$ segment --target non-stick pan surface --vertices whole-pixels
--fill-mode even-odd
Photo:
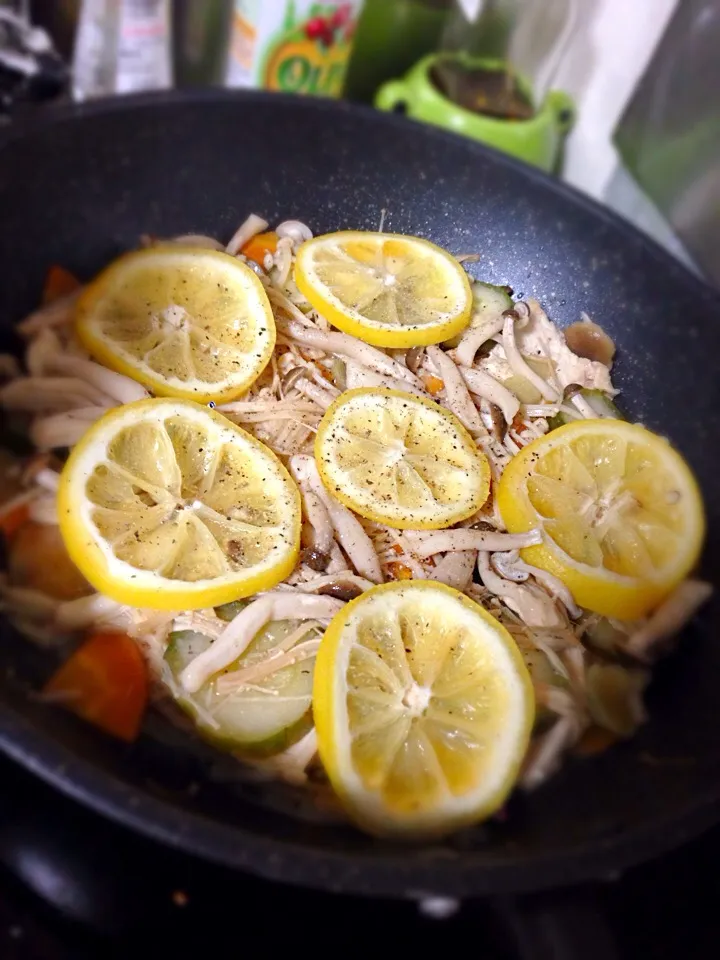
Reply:
[[[136,245],[140,234],[208,233],[227,238],[250,210],[273,220],[299,217],[318,232],[350,227],[376,229],[385,210],[385,229],[427,236],[452,251],[481,253],[477,276],[541,298],[553,319],[567,325],[585,309],[609,331],[618,345],[617,379],[628,414],[669,435],[697,470],[707,500],[709,528],[705,575],[717,581],[720,552],[720,510],[718,497],[720,398],[715,369],[720,350],[720,298],[649,241],[597,206],[535,172],[474,144],[397,118],[330,102],[214,92],[130,99],[51,112],[32,127],[12,129],[0,147],[0,320],[4,348],[13,343],[12,324],[36,304],[47,266],[58,262],[86,278],[120,251]],[[667,849],[715,820],[720,804],[719,607],[715,602],[685,634],[681,651],[660,668],[649,698],[651,721],[637,738],[595,759],[574,760],[536,794],[514,798],[506,821],[474,830],[432,847],[402,849],[367,838],[345,826],[305,820],[292,792],[236,783],[237,770],[152,717],[145,737],[132,749],[119,748],[77,721],[26,696],[48,670],[48,658],[2,626],[0,653],[0,748],[79,800],[136,829],[197,854],[288,881],[375,894],[478,893],[533,889],[611,875],[624,866]]]

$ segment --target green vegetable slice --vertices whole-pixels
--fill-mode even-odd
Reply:
[[[270,624],[257,634],[247,649],[235,662],[213,677],[194,694],[184,694],[177,697],[178,704],[194,721],[202,736],[222,748],[248,754],[267,756],[282,751],[302,737],[312,726],[312,686],[316,644],[320,632],[309,623],[298,621],[278,621]],[[164,658],[176,681],[186,665],[213,643],[210,637],[191,631],[178,631],[171,634]],[[296,638],[290,649],[283,649],[294,634]],[[277,657],[277,667],[272,669],[272,657]],[[306,633],[299,635],[299,629],[307,627]],[[244,684],[240,673],[247,674]]]
[[[231,621],[251,602],[250,599],[242,599],[229,602],[218,606],[214,608],[215,613],[217,617],[227,622]]]
[[[579,393],[590,405],[596,413],[598,417],[625,420],[625,416],[615,403],[602,391],[597,389],[582,388]],[[553,430],[569,422],[573,419],[560,410],[556,415],[548,419],[549,430]]]
[[[471,318],[467,329],[474,329],[484,325],[488,325],[489,331],[488,336],[494,335],[495,330],[491,330],[497,319],[506,310],[512,308],[513,302],[506,286],[498,286],[480,281],[474,281],[472,285],[473,303]],[[459,344],[461,334],[445,342],[445,346],[454,347]]]

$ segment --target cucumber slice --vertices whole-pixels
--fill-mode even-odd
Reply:
[[[582,390],[582,394],[591,406],[597,413],[599,417],[624,420],[625,416],[614,402],[602,391],[598,389],[588,389],[586,388]]]
[[[486,324],[490,331],[497,319],[503,312],[514,305],[506,287],[493,285],[480,281],[474,281],[472,285],[473,301],[473,307],[470,321],[467,329],[473,329]],[[445,342],[444,346],[455,347],[459,343],[461,334]],[[495,331],[491,331],[488,336],[493,336]]]
[[[581,396],[586,399],[599,418],[619,419],[622,420],[626,419],[622,412],[614,402],[604,393],[600,390],[596,389],[583,388],[580,392]],[[552,430],[573,420],[560,410],[554,417],[548,419],[549,430]]]
[[[218,691],[218,678],[264,662],[279,644],[298,628],[300,621],[279,621],[270,624],[257,635],[240,658],[210,680],[197,693],[178,696],[177,703],[193,720],[202,736],[221,748],[249,754],[267,756],[282,751],[302,737],[312,726],[312,686],[315,657],[305,659],[253,681],[250,685],[228,692]],[[165,660],[176,679],[188,663],[212,644],[212,639],[192,631],[179,631],[171,634],[165,654]],[[308,630],[308,636],[301,638],[301,642],[317,634]]]
[[[478,326],[480,321],[476,321],[476,317],[484,318],[488,315],[497,316],[513,306],[513,302],[506,286],[499,286],[476,280],[472,285],[473,299],[473,315],[472,326]]]
[[[216,616],[226,622],[232,621],[250,602],[249,598],[227,602],[214,608]]]

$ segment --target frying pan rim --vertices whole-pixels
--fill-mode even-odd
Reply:
[[[577,848],[508,860],[489,861],[486,851],[451,851],[446,848],[407,849],[359,856],[262,836],[237,825],[225,824],[134,787],[73,752],[66,744],[50,739],[8,704],[0,701],[0,751],[34,775],[90,810],[150,839],[223,866],[249,871],[266,879],[351,894],[412,898],[436,895],[464,897],[492,894],[519,894],[570,886],[581,882],[614,880],[626,869],[659,856],[697,836],[715,824],[720,814],[720,798],[714,790],[695,798],[691,807],[680,814],[650,819],[622,834],[588,840]]]
[[[133,786],[78,755],[62,742],[52,740],[6,702],[0,701],[0,751],[51,785],[100,814],[150,838],[231,867],[248,869],[267,878],[362,894],[406,896],[429,894],[462,895],[514,892],[545,889],[593,879],[606,878],[638,862],[657,856],[708,828],[720,815],[720,796],[716,790],[707,791],[682,812],[647,821],[623,834],[588,840],[571,849],[494,862],[483,852],[463,851],[451,856],[446,849],[411,856],[395,853],[376,856],[339,853],[264,836],[194,813]],[[0,156],[5,146],[69,121],[126,110],[201,102],[283,103],[297,109],[355,114],[399,130],[411,124],[428,139],[463,144],[468,154],[483,156],[489,163],[509,167],[568,202],[586,210],[644,248],[682,284],[719,302],[720,294],[675,259],[670,253],[615,213],[560,181],[475,141],[392,114],[380,113],[362,105],[254,91],[204,90],[168,91],[48,107],[43,114],[22,119],[0,134]]]
[[[712,297],[720,304],[720,290],[698,273],[693,272],[656,241],[613,210],[571,185],[541,170],[490,146],[447,130],[396,113],[381,111],[361,103],[269,91],[209,87],[165,90],[98,98],[80,103],[49,104],[42,112],[18,118],[0,132],[0,154],[7,145],[25,137],[44,132],[49,127],[96,115],[185,103],[219,102],[274,103],[290,105],[296,110],[349,113],[390,127],[401,128],[409,125],[428,138],[458,145],[462,143],[468,151],[483,156],[494,164],[511,168],[529,180],[583,208],[623,233],[658,259],[697,294],[703,293]]]

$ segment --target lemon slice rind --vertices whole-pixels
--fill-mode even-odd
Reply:
[[[321,420],[315,440],[315,456],[322,481],[331,495],[364,518],[402,529],[442,529],[470,516],[482,506],[489,494],[490,472],[487,460],[465,428],[452,413],[429,400],[387,388],[357,388],[343,392],[329,407]],[[404,476],[406,497],[411,497],[410,488],[414,484],[417,505],[407,506],[391,501],[392,483],[389,472],[401,470]],[[357,445],[359,463],[345,467],[340,461],[351,450]],[[391,493],[380,491],[379,480],[387,479]],[[349,433],[347,424],[357,420],[356,434]]]
[[[577,421],[563,426],[532,442],[511,460],[504,472],[496,492],[499,510],[510,533],[520,533],[539,528],[543,535],[543,543],[521,550],[526,562],[552,573],[564,582],[580,606],[606,616],[624,620],[634,620],[644,616],[660,602],[696,565],[704,538],[705,524],[701,493],[690,469],[678,452],[663,438],[641,426],[618,420],[602,419]],[[548,521],[531,502],[527,485],[536,468],[549,454],[578,442],[585,443],[616,442],[623,445],[628,458],[632,449],[636,461],[645,448],[651,458],[652,488],[662,491],[666,486],[673,502],[659,503],[626,499],[622,525],[638,531],[632,510],[642,508],[672,544],[668,561],[645,569],[636,576],[614,570],[605,565],[591,565],[569,554],[548,532],[545,525]],[[576,528],[583,510],[596,510],[589,530],[601,530],[606,518],[589,497],[571,519]],[[567,497],[575,497],[577,492],[568,482]],[[600,458],[594,468],[599,471],[607,468]],[[646,527],[639,535],[641,539],[653,533]],[[613,499],[606,497],[607,505],[612,507]]]
[[[517,778],[528,745],[534,719],[534,696],[529,675],[514,641],[502,625],[478,605],[454,589],[433,581],[408,581],[384,584],[367,591],[337,614],[324,634],[316,662],[313,695],[313,706],[320,756],[334,789],[352,818],[365,829],[380,836],[416,838],[439,836],[488,817],[503,805]],[[412,796],[402,810],[388,806],[380,788],[368,787],[358,772],[352,756],[353,728],[349,708],[348,669],[363,621],[398,622],[410,604],[416,616],[441,617],[445,625],[459,628],[477,663],[482,662],[480,684],[485,684],[487,738],[477,744],[481,763],[489,766],[473,789],[453,791],[448,780],[437,804],[413,810]],[[397,712],[410,709],[417,724],[427,722],[417,711],[427,699],[421,691],[419,701],[416,683],[397,691]],[[460,734],[471,728],[459,714],[457,721]],[[370,691],[383,710],[387,709],[385,699]],[[426,716],[433,716],[433,700],[431,695]],[[395,663],[394,654],[390,651],[386,662]],[[476,692],[468,675],[468,689]],[[371,727],[373,718],[369,718],[363,729]],[[430,761],[436,770],[437,755]],[[453,732],[450,718],[449,739]]]
[[[270,588],[287,577],[296,565],[299,549],[301,510],[299,493],[294,482],[274,453],[231,421],[212,410],[189,401],[151,398],[113,409],[93,425],[73,449],[62,472],[58,492],[58,513],[61,532],[70,557],[86,578],[100,593],[123,604],[166,610],[196,609],[218,605]],[[150,425],[163,426],[171,417],[198,429],[220,450],[227,444],[241,461],[244,475],[237,480],[241,487],[244,482],[261,484],[264,493],[273,503],[279,521],[262,530],[272,539],[262,560],[245,568],[229,568],[224,575],[198,579],[174,579],[135,565],[117,556],[109,542],[102,536],[92,516],[96,506],[87,495],[87,485],[97,468],[107,469],[109,445],[126,428]],[[178,509],[203,509],[200,500],[194,499],[178,505]]]
[[[200,248],[160,246],[123,255],[108,266],[86,289],[78,301],[75,318],[77,336],[94,358],[106,366],[136,380],[158,395],[171,396],[203,402],[231,400],[247,391],[269,362],[276,340],[275,322],[265,290],[256,274],[242,262],[221,252]],[[112,336],[117,299],[127,293],[126,284],[132,287],[132,275],[157,269],[159,285],[163,283],[163,271],[178,274],[176,288],[183,291],[189,278],[196,287],[197,300],[205,299],[202,309],[210,316],[214,313],[212,297],[227,295],[236,301],[227,322],[243,326],[247,342],[242,350],[226,335],[181,308],[170,304],[146,318],[142,314],[150,308],[130,291],[125,307],[168,337],[177,338],[175,369],[185,368],[189,374],[185,378],[155,369],[147,358],[159,349],[166,351],[166,346],[158,335],[158,342],[140,358],[127,345],[133,341]],[[219,375],[209,378],[207,369],[216,366]],[[204,376],[197,375],[198,363],[206,372]],[[198,270],[204,271],[199,279],[191,276]],[[163,365],[169,366],[166,353]]]
[[[461,265],[445,250],[426,240],[412,236],[356,231],[342,231],[316,237],[303,244],[298,251],[294,276],[298,288],[315,309],[337,328],[362,340],[380,347],[401,348],[439,343],[460,333],[468,325],[472,307],[472,293],[469,280]],[[368,251],[377,250],[376,262],[370,263],[353,257],[349,251],[361,248]],[[382,321],[366,315],[372,305],[378,306],[381,300],[386,300]]]

